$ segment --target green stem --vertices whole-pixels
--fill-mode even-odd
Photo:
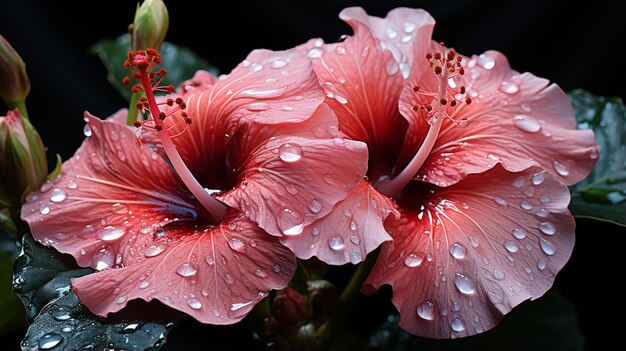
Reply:
[[[24,101],[20,101],[22,102],[11,103],[7,103],[7,105],[11,110],[17,108],[23,118],[29,119],[29,118],[25,103]]]
[[[356,303],[360,295],[360,289],[363,283],[369,275],[378,255],[378,249],[368,255],[367,259],[359,265],[340,297],[338,311],[333,317],[319,328],[316,334],[317,338],[321,341],[324,346],[327,346],[331,339],[334,328],[339,325],[343,325],[345,320]]]
[[[142,96],[145,96],[145,94],[140,92],[141,93],[134,93],[132,94],[129,106],[127,120],[127,125],[132,126],[137,119],[138,113],[139,112],[136,106]]]

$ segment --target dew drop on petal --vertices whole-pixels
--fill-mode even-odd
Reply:
[[[206,255],[205,258],[205,262],[206,260],[207,264],[211,266],[214,265],[215,261],[213,257],[209,255]]]
[[[425,320],[433,320],[435,315],[435,309],[434,304],[429,300],[427,300],[418,305],[416,311],[419,317]]]
[[[550,222],[543,222],[539,223],[538,227],[541,232],[547,235],[554,235],[556,232],[556,228],[554,224]]]
[[[501,91],[507,94],[514,94],[518,92],[519,90],[519,86],[513,82],[503,81],[500,86],[499,89]]]
[[[44,193],[48,191],[53,187],[53,183],[49,180],[48,180],[41,186],[40,191],[42,193]]]
[[[569,168],[564,164],[556,160],[553,160],[552,162],[554,170],[560,175],[563,176],[568,176],[570,173]]]
[[[49,214],[51,210],[49,206],[47,204],[43,203],[42,203],[39,209],[39,213],[43,215]]]
[[[550,214],[550,213],[547,209],[543,208],[541,208],[534,214],[537,216],[543,218],[547,218]]]
[[[273,268],[273,269],[275,273],[279,273],[281,270],[281,266],[279,264],[275,264]]]
[[[323,179],[325,183],[329,184],[329,185],[334,183],[334,179],[332,175],[328,174],[327,174],[323,176]]]
[[[385,30],[385,34],[387,38],[391,39],[395,39],[398,35],[398,33],[394,30],[392,28],[388,28]]]
[[[69,189],[74,190],[78,188],[78,183],[72,179],[71,179],[67,181],[66,186]]]
[[[281,58],[277,58],[272,61],[270,65],[273,68],[278,69],[287,66],[288,62],[287,60]]]
[[[362,257],[360,252],[354,251],[350,253],[350,260],[352,264],[356,264],[362,261]]]
[[[406,33],[412,33],[417,28],[415,24],[412,22],[405,22],[403,25],[403,31]]]
[[[107,226],[98,232],[97,236],[100,240],[107,241],[113,241],[118,239],[123,236],[126,232],[124,229],[118,228],[114,226]]]
[[[493,278],[496,280],[500,280],[504,279],[504,273],[496,269],[495,268],[492,272]]]
[[[506,240],[504,243],[504,248],[505,246],[506,250],[512,253],[516,253],[519,249],[519,246],[514,242],[510,240]]]
[[[356,231],[358,228],[357,223],[355,221],[351,221],[349,225],[350,230],[352,231]]]
[[[144,256],[149,258],[150,257],[154,257],[159,255],[166,250],[166,245],[160,244],[162,245],[152,245],[146,248],[144,252]]]
[[[338,94],[335,94],[334,99],[341,104],[343,104],[344,105],[348,103],[348,99],[343,96]]]
[[[272,108],[271,107],[269,104],[263,102],[260,102],[256,103],[252,103],[248,105],[247,106],[246,108],[250,111],[256,112],[259,111],[266,111]]]
[[[465,275],[460,273],[456,273],[455,275],[454,282],[455,285],[460,292],[466,294],[471,294],[475,292],[474,284],[473,280],[469,277]]]
[[[491,57],[485,54],[481,54],[478,58],[477,63],[484,68],[484,69],[489,70],[493,69],[495,66],[495,60]]]
[[[495,197],[494,200],[497,204],[503,206],[507,206],[507,201],[500,197]]]
[[[320,229],[317,227],[313,227],[311,231],[311,235],[315,237],[319,235],[320,233]]]
[[[202,307],[202,303],[198,300],[194,298],[191,298],[187,300],[187,305],[191,308],[195,310],[197,310],[201,308]]]
[[[279,154],[280,159],[286,162],[295,162],[301,159],[302,155],[302,148],[299,144],[291,143],[285,143],[278,148]]]
[[[355,245],[359,245],[361,241],[361,239],[356,235],[350,235],[349,239],[351,243]]]
[[[457,259],[461,259],[465,257],[466,252],[466,248],[461,244],[457,242],[450,246],[449,251],[452,256]]]
[[[539,270],[544,270],[546,267],[546,262],[542,260],[540,260],[537,262],[537,266]]]
[[[281,110],[284,111],[294,111],[294,107],[293,107],[289,105],[284,104],[281,106]]]
[[[528,200],[522,200],[520,203],[520,207],[525,210],[530,210],[534,207],[533,206]]]
[[[540,198],[540,202],[543,204],[549,203],[551,200],[549,196],[543,196]]]
[[[236,251],[240,252],[244,252],[246,247],[245,243],[241,240],[239,238],[233,237],[228,242],[229,247],[233,250]]]
[[[519,228],[515,228],[514,230],[513,228],[512,234],[515,238],[521,240],[525,238],[526,236],[526,234],[525,230]]]
[[[386,73],[390,76],[392,76],[396,74],[399,70],[399,66],[397,62],[393,59],[389,59],[386,64]]]
[[[534,173],[531,179],[532,184],[537,186],[538,185],[542,184],[545,179],[545,176],[543,172],[538,172],[540,173]]]
[[[60,189],[54,189],[51,194],[50,201],[57,203],[64,201],[67,197],[67,193],[64,191]]]
[[[142,281],[144,282],[141,282],[139,286],[137,287],[141,290],[143,290],[149,287],[150,283],[146,281]]]
[[[318,213],[322,210],[322,205],[320,201],[316,199],[314,199],[310,201],[309,206],[309,210],[313,213],[317,214]]]
[[[318,48],[311,48],[307,53],[307,57],[313,59],[322,57],[324,51]]]
[[[277,223],[279,228],[284,235],[297,235],[303,232],[304,226],[304,218],[300,213],[296,211],[286,207],[278,214]]]
[[[267,277],[267,272],[262,269],[256,269],[254,272],[254,274],[258,277],[263,278]]]
[[[335,251],[339,251],[345,248],[345,243],[343,239],[339,236],[336,235],[332,237],[328,244],[331,249]]]
[[[407,267],[415,267],[419,266],[423,262],[424,256],[422,253],[411,253],[405,258],[404,263]]]
[[[110,267],[114,265],[115,255],[111,247],[107,245],[101,248],[96,252],[94,254],[92,258],[92,264],[96,270],[100,271]]]
[[[455,318],[452,319],[451,323],[451,327],[453,331],[458,332],[465,330],[465,327],[463,323],[460,319],[455,317]]]
[[[189,263],[185,263],[178,267],[176,271],[179,275],[183,277],[187,277],[195,275],[197,273],[197,269],[191,264]]]
[[[346,53],[345,47],[341,46],[337,46],[335,50],[335,51],[338,55],[342,55]]]
[[[63,337],[61,335],[54,333],[49,333],[44,335],[39,339],[38,344],[38,348],[42,350],[46,350],[51,349],[55,347],[60,344],[63,340]]]
[[[542,250],[545,254],[550,256],[554,254],[556,252],[556,248],[554,244],[551,242],[543,238],[539,238],[540,244],[540,246]]]
[[[115,302],[117,303],[115,304],[122,304],[127,300],[127,296],[126,295],[122,295],[118,297]]]
[[[525,132],[532,133],[538,132],[541,128],[541,127],[538,121],[532,117],[525,115],[518,115],[513,118],[513,122],[516,127],[521,130]]]

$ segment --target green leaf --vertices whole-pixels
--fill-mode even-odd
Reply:
[[[40,245],[35,242],[29,233],[23,237],[23,251],[17,258],[14,265],[13,288],[15,293],[24,305],[28,319],[32,321],[45,305],[51,301],[64,295],[70,291],[70,279],[92,273],[92,269],[78,267],[72,257]]]
[[[159,320],[145,321],[130,317],[128,318],[116,315],[112,318],[103,318],[95,316],[80,302],[74,293],[70,292],[45,306],[28,330],[26,336],[22,342],[22,350],[35,350],[53,348],[57,350],[101,350],[105,349],[124,350],[156,350],[164,344],[166,334],[174,327],[175,323],[167,320]]]
[[[0,251],[0,311],[3,311],[0,314],[0,336],[7,334],[20,328],[25,325],[26,320],[24,316],[24,311],[16,296],[12,292],[11,284],[13,263],[12,257]]]
[[[180,314],[157,304],[151,304],[141,301],[133,301],[120,312],[105,318],[93,315],[78,299],[70,287],[70,279],[94,272],[91,268],[79,268],[72,257],[42,246],[36,243],[30,234],[23,237],[23,250],[14,263],[13,289],[26,308],[27,315],[32,322],[22,343],[22,350],[52,349],[57,350],[115,349],[120,350],[155,350],[164,344],[166,335],[180,318]]]
[[[187,48],[178,46],[168,42],[164,42],[161,48],[160,52],[163,64],[168,73],[163,82],[164,85],[171,84],[177,86],[184,81],[191,78],[196,71],[200,69],[206,70],[216,74],[218,73],[217,69]],[[130,49],[130,37],[127,33],[112,40],[105,40],[101,41],[92,47],[92,51],[99,56],[108,73],[107,78],[114,87],[129,101],[131,97],[130,87],[122,85],[121,81],[123,77],[128,75],[128,71],[124,69],[123,64]]]
[[[614,97],[608,97],[598,96],[582,90],[575,90],[568,94],[574,108],[579,129],[591,129],[595,132],[596,138],[601,150],[600,156],[594,169],[586,179],[571,187],[572,197],[570,209],[575,216],[611,222],[626,227],[626,107],[621,99]]]
[[[393,315],[373,334],[369,341],[369,351],[390,351],[413,350],[427,351],[434,350],[477,350],[486,351],[490,350],[525,351],[532,350],[575,351],[584,349],[584,340],[573,305],[556,292],[552,291],[534,302],[525,302],[506,316],[502,323],[490,331],[471,337],[454,340],[434,340],[416,337],[400,329],[397,325],[397,316]]]

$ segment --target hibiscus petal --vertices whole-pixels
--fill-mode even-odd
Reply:
[[[418,178],[440,186],[447,186],[462,180],[466,175],[485,171],[500,162],[507,170],[515,172],[534,166],[539,166],[550,172],[565,183],[571,185],[586,177],[596,162],[598,148],[591,130],[575,130],[576,125],[573,110],[567,97],[559,87],[529,73],[520,74],[511,69],[505,56],[495,51],[489,51],[479,56],[464,60],[466,71],[463,80],[457,78],[456,85],[465,85],[472,100],[471,105],[460,104],[456,111],[449,110],[452,117],[458,120],[466,119],[469,123],[467,127],[460,128],[446,118],[430,155],[418,173]],[[410,104],[415,94],[408,90],[403,93],[401,104]]]
[[[398,154],[401,143],[397,142],[403,139],[407,123],[399,113],[397,103],[403,87],[403,79],[396,62],[389,51],[381,49],[379,40],[374,38],[366,26],[357,21],[348,21],[353,27],[355,34],[341,43],[325,45],[321,45],[321,39],[313,39],[298,48],[306,51],[313,64],[327,95],[325,102],[335,111],[339,120],[340,130],[352,139],[366,142],[370,153],[369,173],[374,179],[387,174],[392,167]]]
[[[239,134],[233,135],[231,159],[239,182],[236,187],[224,194],[217,196],[221,201],[243,212],[271,234],[280,236],[301,234],[305,226],[329,213],[335,204],[346,197],[351,188],[366,174],[367,148],[364,143],[338,138],[336,118],[328,106],[322,105],[310,119],[304,122],[273,125],[261,124],[250,124],[242,127]]]
[[[288,247],[301,259],[307,259],[314,256],[330,265],[342,265],[349,262],[356,264],[364,260],[366,256],[383,242],[391,240],[384,227],[382,222],[391,214],[399,218],[398,212],[389,198],[373,189],[367,180],[362,180],[354,187],[350,191],[346,199],[336,204],[331,213],[307,226],[304,230],[302,235],[294,237],[290,236],[285,236],[280,239],[281,243]]]
[[[249,121],[268,124],[303,121],[310,117],[323,100],[323,91],[319,85],[310,63],[304,54],[295,50],[276,52],[265,50],[255,50],[228,75],[222,76],[210,86],[211,79],[204,77],[198,77],[198,84],[184,84],[183,88],[188,114],[193,121],[187,130],[174,140],[182,157],[194,175],[204,184],[212,188],[222,189],[229,185],[223,173],[225,152],[229,139],[239,127]],[[165,119],[169,127],[179,119],[173,117]]]
[[[172,240],[165,251],[124,268],[108,270],[72,280],[72,287],[82,301],[93,313],[103,316],[121,309],[131,300],[138,299],[149,301],[156,299],[168,306],[187,313],[203,323],[220,324],[233,324],[240,320],[272,289],[285,288],[295,272],[296,260],[292,253],[278,242],[277,238],[269,236],[255,224],[236,211],[231,211],[218,227],[200,227],[185,225],[167,231],[165,238]]]
[[[153,232],[157,231],[172,218],[191,219],[197,217],[191,198],[169,166],[160,156],[145,145],[139,145],[131,128],[114,121],[102,121],[86,113],[91,134],[72,158],[63,164],[61,175],[52,182],[45,183],[40,190],[29,194],[22,210],[22,219],[28,222],[34,238],[44,245],[53,246],[59,251],[73,255],[80,266],[90,266],[96,269],[103,269],[126,263],[136,255],[135,246],[140,247],[151,240]]]
[[[446,188],[437,188],[420,199],[412,198],[412,202],[419,208],[418,200],[423,200],[424,211],[403,209],[400,221],[389,219],[385,224],[394,241],[384,243],[374,269],[364,285],[364,292],[371,293],[385,283],[393,286],[393,303],[401,313],[400,327],[414,334],[434,338],[446,338],[472,335],[493,328],[504,315],[523,301],[540,297],[551,287],[555,276],[569,258],[573,249],[575,223],[567,208],[570,198],[568,189],[549,173],[536,168],[517,173],[509,173],[499,166],[483,174],[467,176],[463,181]]]

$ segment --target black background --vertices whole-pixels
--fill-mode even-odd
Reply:
[[[575,5],[570,1],[428,1],[233,1],[179,1],[166,1],[170,12],[170,28],[166,40],[191,48],[226,74],[254,48],[287,49],[317,36],[331,43],[351,31],[337,16],[343,7],[361,5],[372,15],[383,16],[394,7],[403,6],[425,8],[437,21],[433,37],[467,55],[495,49],[506,54],[513,68],[521,72],[528,71],[557,83],[565,90],[583,88],[597,94],[625,97],[626,1],[597,0]],[[97,58],[89,54],[89,47],[101,39],[114,37],[124,32],[133,18],[136,1],[12,1],[2,0],[0,8],[0,33],[10,41],[26,62],[32,85],[28,103],[30,116],[52,154],[59,153],[65,159],[71,156],[82,141],[82,114],[85,109],[103,118],[127,104],[106,81],[104,69]],[[571,261],[557,278],[556,287],[576,305],[589,348],[620,338],[626,309],[624,295],[615,283],[623,281],[623,253],[626,248],[625,230],[614,226],[587,221],[578,221],[577,242]],[[214,349],[246,347],[246,330],[241,327],[212,327],[186,321],[186,331],[176,329],[171,335],[171,349]],[[352,321],[353,329],[366,335],[380,321],[385,310],[390,308],[387,290],[375,297],[361,299]],[[18,334],[1,348],[13,350],[22,334]]]

